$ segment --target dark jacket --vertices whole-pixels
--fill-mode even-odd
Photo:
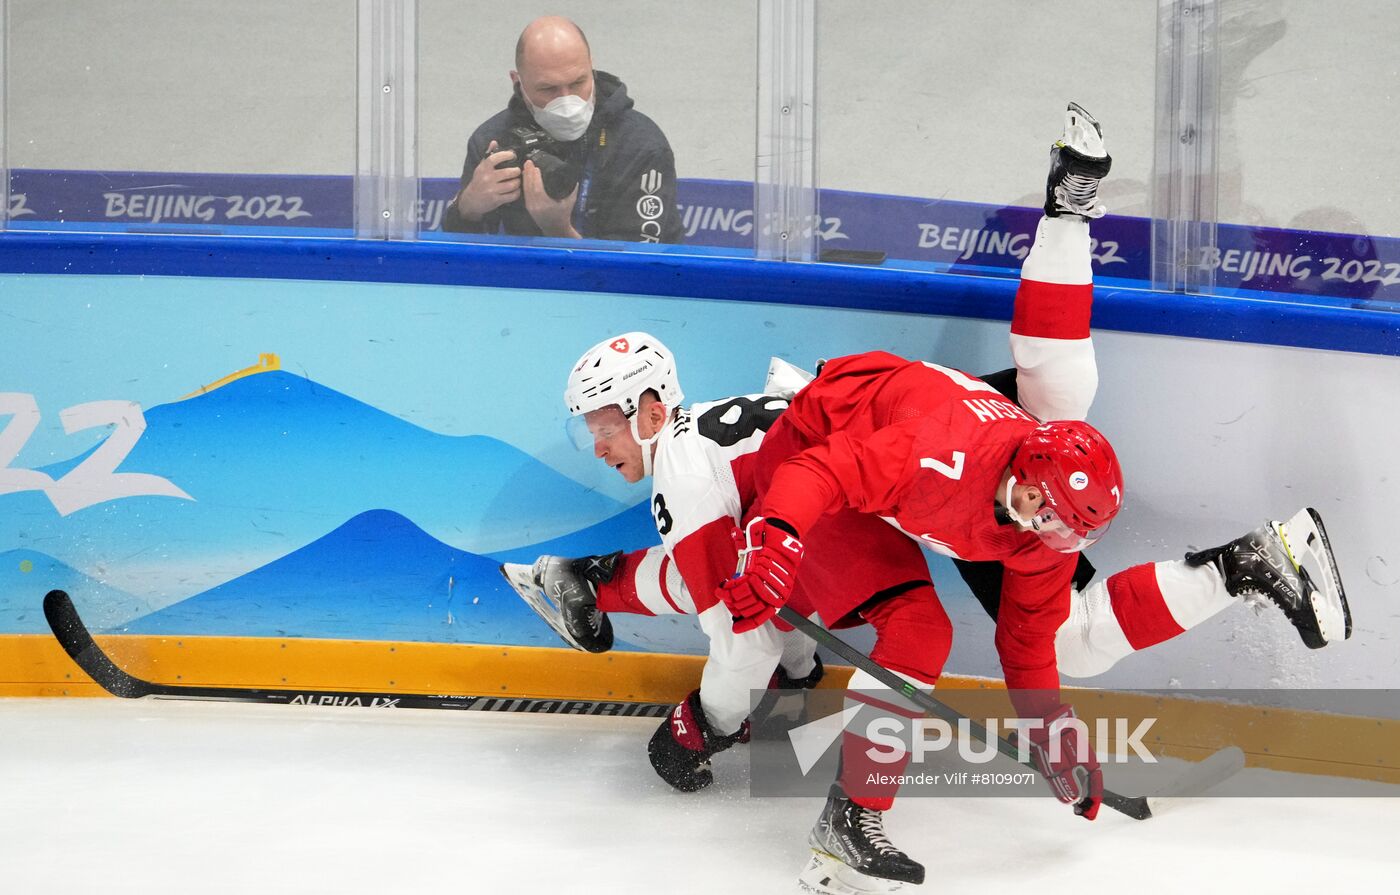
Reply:
[[[676,179],[673,153],[663,133],[651,119],[636,110],[623,82],[607,72],[595,71],[596,102],[593,118],[584,137],[563,146],[560,156],[592,174],[586,195],[581,186],[577,199],[584,207],[582,223],[574,223],[582,237],[625,241],[680,243],[683,229],[676,204]],[[454,201],[444,212],[442,227],[445,231],[540,236],[541,232],[524,207],[523,198],[486,214],[480,222],[463,221]],[[477,128],[470,138],[460,185],[465,188],[493,138],[499,142],[509,128],[516,125],[537,126],[517,90],[506,108]]]

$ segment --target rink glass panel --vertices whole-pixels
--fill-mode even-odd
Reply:
[[[818,183],[821,189],[822,247],[885,251],[891,265],[915,263],[977,275],[1015,276],[1043,204],[1050,145],[1061,135],[1066,104],[1075,100],[1102,122],[1114,169],[1100,192],[1118,229],[1148,216],[1153,153],[1156,17],[1152,5],[1090,0],[1035,5],[1010,0],[932,4],[907,0],[873,5],[851,2],[822,3],[817,10]],[[1123,246],[1100,254],[1095,274],[1124,277],[1130,241],[1108,233]],[[880,216],[861,213],[869,199],[851,194],[879,194],[885,207]]]
[[[742,0],[660,5],[642,0],[569,0],[548,9],[433,0],[419,0],[418,98],[420,171],[420,235],[454,240],[520,242],[520,238],[441,233],[442,206],[456,195],[471,132],[504,107],[511,96],[515,46],[522,29],[537,15],[548,13],[569,17],[584,30],[597,68],[621,78],[637,110],[653,120],[667,138],[674,154],[685,233],[682,244],[700,254],[750,254],[753,246],[752,195],[755,148],[756,39],[754,6]],[[613,249],[645,249],[640,243],[600,242],[583,245]],[[579,247],[577,240],[551,243]]]
[[[11,172],[11,228],[219,234],[348,235],[355,163],[356,3],[352,0],[307,0],[293,4],[261,0],[233,4],[209,0],[9,0],[7,156]]]
[[[1394,194],[1396,97],[1400,87],[1400,67],[1393,50],[1400,41],[1400,7],[1354,0],[1321,4],[1297,0],[1219,0],[1219,138],[1216,184],[1220,230],[1219,251],[1195,260],[1216,272],[1210,292],[1229,295],[1245,291],[1280,291],[1350,299],[1362,307],[1392,307],[1400,289],[1400,209]],[[1234,239],[1232,231],[1247,227],[1250,239]]]

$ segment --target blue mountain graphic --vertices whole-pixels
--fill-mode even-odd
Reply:
[[[119,630],[122,623],[150,611],[150,605],[128,593],[100,582],[43,553],[25,549],[0,552],[0,633],[13,634],[51,633],[42,610],[43,597],[49,590],[60,589],[69,593],[88,627],[98,631]]]
[[[201,635],[305,637],[560,646],[559,640],[510,589],[498,573],[496,561],[444,545],[395,512],[376,510],[362,513],[311,544],[239,578],[139,619],[128,626],[130,633]]]
[[[81,569],[117,564],[136,554],[151,569],[149,589],[140,594],[162,606],[219,584],[309,544],[339,522],[369,509],[387,509],[413,519],[437,540],[480,554],[557,537],[616,515],[624,506],[566,477],[514,447],[488,436],[444,436],[428,431],[308,379],[279,371],[250,376],[194,398],[146,410],[147,429],[118,470],[165,476],[196,499],[137,497],[98,504],[61,519],[41,494],[30,492],[0,496],[0,544],[40,543],[61,561]],[[76,465],[76,458],[43,470],[56,477]]]
[[[659,544],[660,538],[648,503],[642,503],[599,523],[566,535],[528,546],[493,552],[491,557],[502,562],[529,563],[539,556],[546,554],[575,557],[612,552],[616,550],[635,550]]]

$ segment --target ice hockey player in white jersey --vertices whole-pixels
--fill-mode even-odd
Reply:
[[[747,739],[751,692],[773,686],[786,689],[814,687],[823,673],[812,641],[775,621],[748,633],[734,634],[731,614],[714,594],[720,582],[734,572],[736,552],[731,540],[748,497],[739,490],[746,477],[741,469],[787,401],[769,395],[752,395],[685,407],[673,355],[659,339],[641,331],[611,337],[588,350],[573,368],[566,392],[571,437],[632,483],[652,476],[652,512],[663,546],[650,551],[583,558],[542,557],[532,566],[506,564],[502,573],[566,641],[577,648],[597,652],[611,647],[612,634],[606,611],[627,611],[650,615],[680,613],[696,615],[711,644],[700,687],[679,704],[657,731],[648,748],[656,773],[680,791],[696,791],[712,782],[711,756]]]

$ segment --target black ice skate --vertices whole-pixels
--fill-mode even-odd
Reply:
[[[883,812],[863,808],[849,799],[838,784],[833,784],[825,806],[808,838],[815,855],[799,876],[799,889],[815,893],[869,893],[893,891],[901,883],[923,884],[925,869],[893,845],[883,830]]]
[[[1185,556],[1189,565],[1213,565],[1222,576],[1228,593],[1256,604],[1271,602],[1283,610],[1309,648],[1316,649],[1351,636],[1352,620],[1336,564],[1320,515],[1312,508],[1304,508],[1286,523],[1270,522],[1225,545]]]
[[[508,563],[501,566],[500,571],[512,587],[543,620],[569,645],[582,651],[596,653],[607,652],[613,645],[613,629],[607,615],[596,608],[596,585],[611,581],[621,551],[612,554],[574,559],[548,555],[539,557],[532,566]]]
[[[1051,149],[1051,164],[1044,210],[1049,218],[1072,213],[1086,219],[1102,218],[1107,209],[1096,201],[1099,182],[1108,174],[1112,161],[1104,147],[1100,123],[1078,105],[1070,102],[1066,112],[1064,133]]]

